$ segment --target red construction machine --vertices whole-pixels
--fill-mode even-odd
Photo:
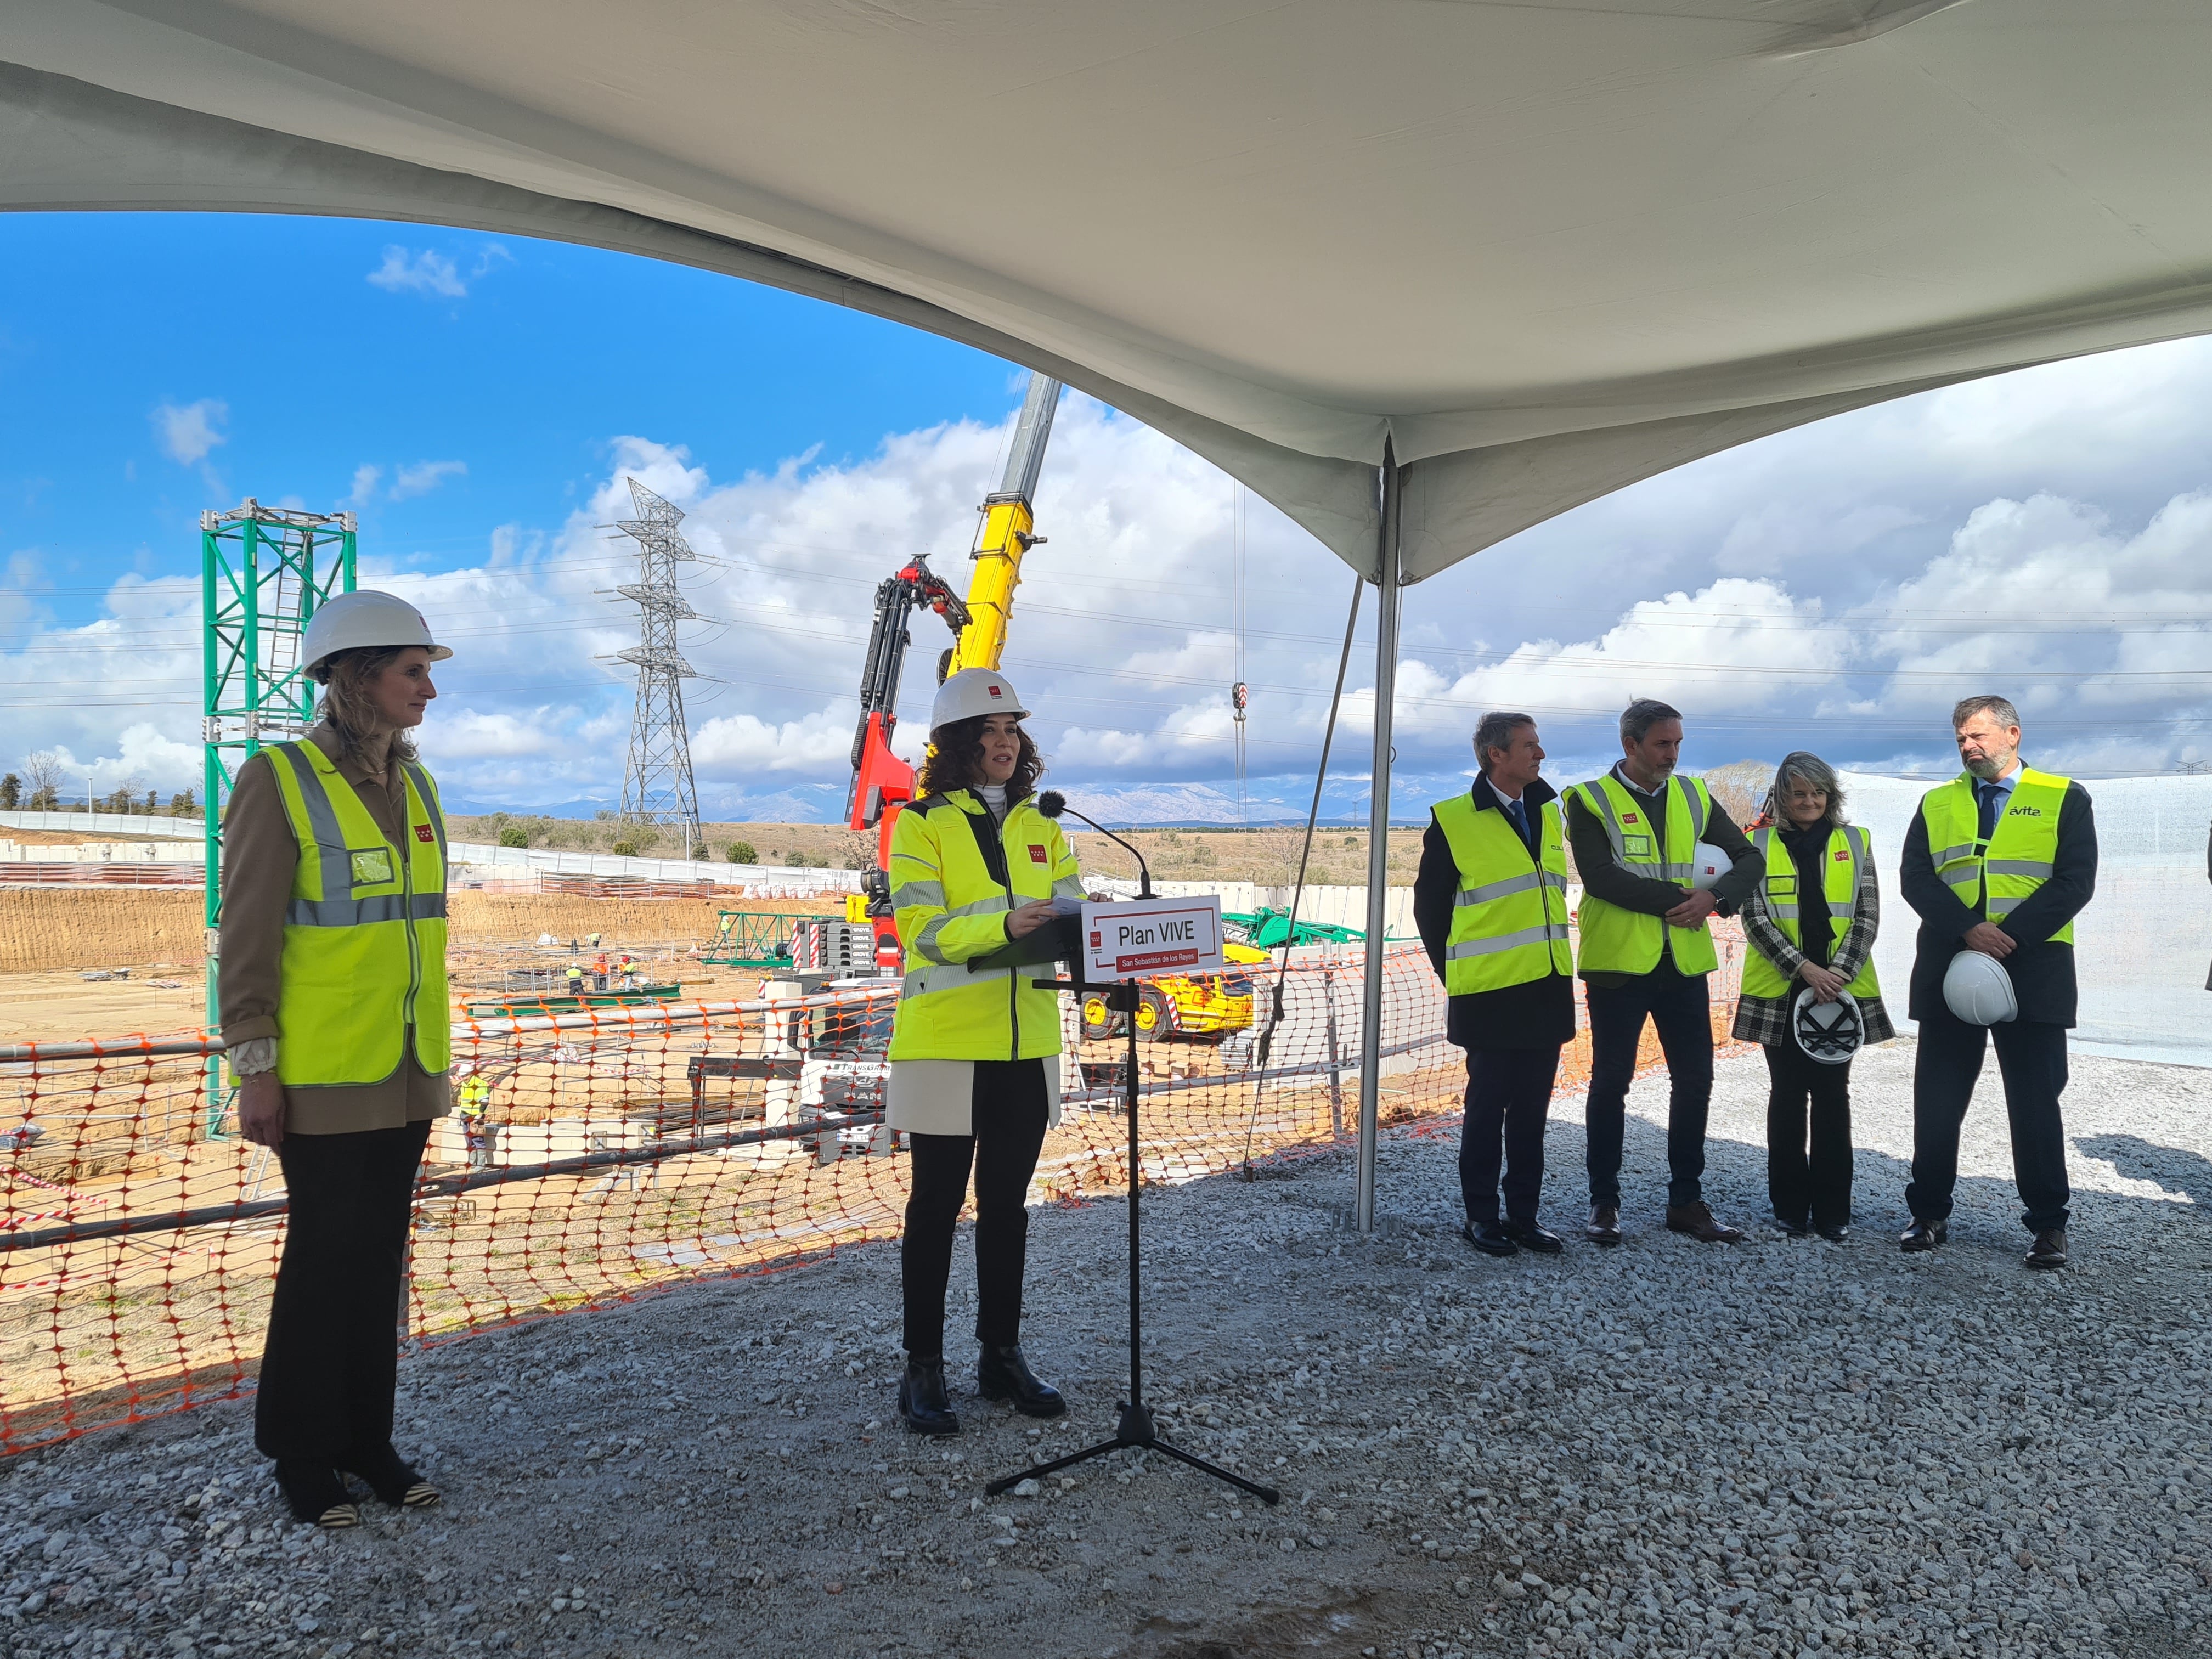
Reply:
[[[988,495],[980,509],[981,521],[970,556],[975,568],[964,601],[919,557],[879,584],[860,690],[861,711],[851,751],[854,775],[845,813],[851,830],[877,830],[876,866],[863,876],[865,913],[875,932],[878,971],[897,973],[902,953],[892,916],[887,868],[897,813],[914,796],[915,769],[894,753],[891,746],[911,618],[918,608],[943,617],[956,638],[939,659],[936,682],[968,667],[999,668],[1022,560],[1029,548],[1047,539],[1033,533],[1033,498],[1062,385],[1037,374],[1030,381],[999,492]]]

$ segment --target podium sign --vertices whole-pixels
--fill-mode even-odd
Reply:
[[[1212,971],[1224,969],[1220,901],[1218,894],[1112,902],[1085,902],[1081,915],[1085,977],[1094,980],[1125,979],[1154,974]]]

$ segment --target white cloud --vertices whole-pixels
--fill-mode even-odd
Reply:
[[[182,406],[165,402],[154,410],[151,417],[161,450],[182,465],[198,465],[216,447],[227,441],[227,436],[218,428],[228,420],[228,404],[220,399],[203,398]]]
[[[465,462],[458,460],[418,462],[398,467],[389,494],[392,500],[399,501],[426,494],[438,488],[447,478],[465,476],[468,471]],[[356,471],[356,488],[361,485],[361,471]]]
[[[428,248],[412,254],[404,246],[393,245],[385,247],[381,265],[367,275],[368,282],[391,293],[410,292],[453,298],[465,296],[467,283],[460,276],[453,259]]]
[[[353,476],[350,491],[347,499],[349,505],[357,508],[365,506],[373,498],[382,475],[382,468],[377,465],[365,463],[356,467]]]
[[[747,774],[763,771],[825,774],[848,763],[856,714],[833,707],[781,722],[764,721],[750,714],[717,716],[697,726],[691,734],[690,747],[696,770],[701,775],[738,781]]]
[[[2202,341],[2060,367],[1869,411],[1731,452],[1591,504],[1407,591],[1395,730],[1403,804],[1463,787],[1468,731],[1487,706],[1536,711],[1559,775],[1583,775],[1613,750],[1612,715],[1631,695],[1661,695],[1687,710],[1693,767],[1812,746],[1841,764],[1948,765],[1944,712],[1964,691],[2004,690],[2023,705],[2038,761],[2094,770],[2158,769],[2212,752],[2212,679],[2201,648],[2212,592],[2212,351]],[[483,528],[483,551],[461,569],[426,570],[450,556],[365,555],[362,579],[410,598],[453,648],[422,742],[452,796],[520,806],[617,796],[629,730],[637,611],[607,591],[635,576],[635,544],[607,528],[631,514],[629,477],[681,506],[698,560],[682,577],[702,619],[682,629],[694,758],[709,811],[837,810],[876,584],[916,554],[964,589],[980,500],[997,484],[1009,427],[968,422],[890,435],[873,454],[825,464],[810,450],[761,473],[717,477],[710,456],[635,434],[611,440],[603,469],[576,484],[574,509]],[[1055,430],[1005,666],[1031,706],[1054,782],[1124,817],[1219,817],[1235,795],[1228,690],[1241,659],[1231,580],[1233,488],[1218,471],[1139,424],[1071,395]],[[10,618],[36,651],[0,654],[0,689],[20,709],[18,743],[127,761],[120,733],[143,722],[179,750],[135,750],[146,768],[192,750],[198,686],[197,582],[118,582],[100,621],[58,629],[19,602]],[[1248,502],[1241,672],[1250,683],[1248,793],[1304,807],[1352,580],[1344,567],[1269,507]],[[1354,659],[1327,811],[1358,809],[1371,709],[1371,595]],[[916,755],[948,629],[926,611],[914,617],[897,746]],[[463,469],[436,461],[360,469],[356,495],[419,490]]]

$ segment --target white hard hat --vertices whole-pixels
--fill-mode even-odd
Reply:
[[[994,670],[973,667],[951,675],[939,688],[933,701],[930,725],[933,732],[963,720],[999,714],[1025,716],[1030,712],[1023,707],[1012,684]]]
[[[1694,871],[1691,885],[1693,890],[1709,890],[1734,867],[1731,859],[1719,848],[1709,843],[1698,842],[1693,849],[1692,861]]]
[[[1963,951],[1955,955],[1944,975],[1943,994],[1948,1006],[1957,1018],[1972,1024],[1985,1027],[2016,1019],[2018,1008],[2014,990],[2008,971],[1997,959],[1978,951]]]
[[[1821,1002],[1811,987],[1806,987],[1792,1002],[1791,1030],[1799,1048],[1811,1059],[1822,1064],[1845,1065],[1863,1042],[1865,1035],[1864,1019],[1851,993],[1844,990],[1834,1001]]]
[[[426,621],[412,605],[396,595],[376,590],[361,590],[332,597],[313,614],[304,636],[302,672],[312,675],[329,656],[346,650],[366,647],[420,647],[427,650],[432,661],[447,659],[453,653],[434,641]]]

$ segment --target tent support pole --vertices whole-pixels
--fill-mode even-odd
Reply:
[[[1376,576],[1378,592],[1371,799],[1359,1082],[1358,1170],[1353,1225],[1362,1234],[1374,1229],[1386,935],[1389,915],[1389,845],[1393,711],[1399,643],[1400,597],[1400,471],[1388,439],[1380,474],[1381,519]]]

